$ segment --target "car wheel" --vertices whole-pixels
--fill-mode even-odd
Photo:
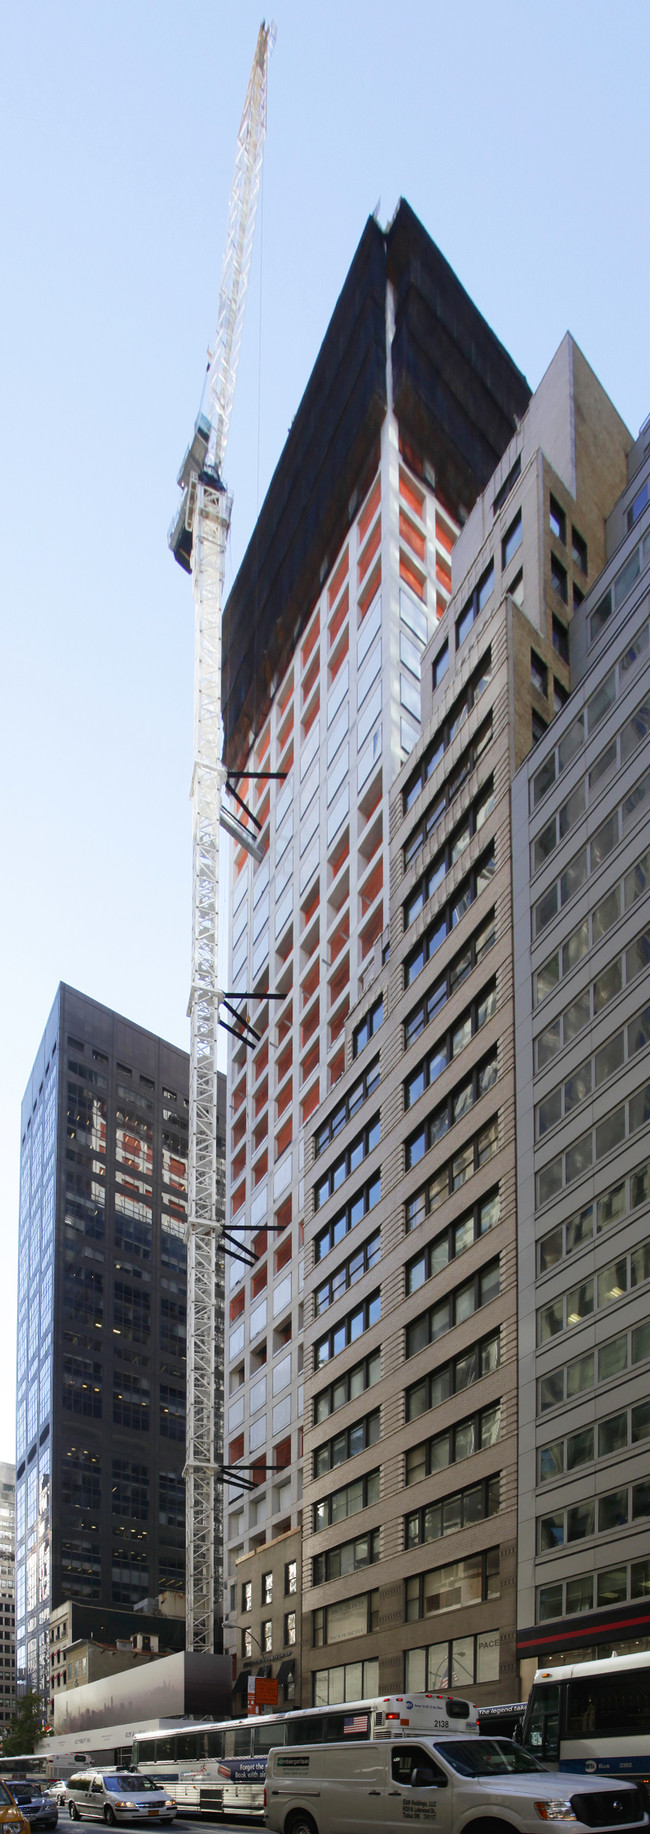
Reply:
[[[104,1818],[105,1822],[109,1827],[114,1828],[116,1825],[116,1818],[115,1813],[111,1805],[107,1804],[104,1810]]]
[[[79,1818],[77,1808],[74,1802],[70,1802],[69,1807],[69,1813],[70,1819],[74,1821]]]

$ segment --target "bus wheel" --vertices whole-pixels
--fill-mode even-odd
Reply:
[[[307,1812],[301,1811],[293,1814],[289,1819],[286,1825],[285,1834],[317,1834],[316,1824],[311,1816]]]
[[[104,1813],[104,1818],[105,1822],[109,1827],[114,1828],[116,1825],[116,1817],[112,1806],[109,1804],[105,1806]]]

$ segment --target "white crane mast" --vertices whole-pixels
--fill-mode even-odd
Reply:
[[[192,984],[188,1011],[191,1019],[187,1222],[188,1346],[186,1480],[187,1582],[186,1649],[213,1652],[215,1631],[215,1593],[222,1604],[222,1486],[217,1485],[217,1455],[223,1452],[224,1178],[219,1173],[217,1148],[217,1032],[222,994],[219,987],[219,829],[225,771],[222,764],[221,633],[225,553],[232,505],[221,479],[235,386],[266,127],[267,63],[273,40],[272,29],[263,23],[259,32],[238,138],[235,174],[231,193],[215,342],[210,352],[206,391],[207,418],[197,423],[194,445],[179,480],[185,485],[184,530],[189,531],[195,608],[194,773],[192,779],[193,806]],[[204,463],[195,469],[196,433],[201,427]]]

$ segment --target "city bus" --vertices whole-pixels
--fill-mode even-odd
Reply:
[[[550,1769],[628,1778],[645,1788],[646,1804],[650,1804],[650,1652],[611,1657],[540,1670],[536,1673],[524,1716],[520,1740],[525,1749]]]
[[[180,1812],[263,1816],[266,1763],[269,1750],[276,1745],[322,1742],[340,1742],[463,1730],[463,1735],[478,1734],[478,1708],[453,1696],[414,1693],[348,1702],[335,1707],[292,1710],[244,1719],[189,1724],[158,1732],[144,1732],[133,1737],[132,1765],[172,1787]]]

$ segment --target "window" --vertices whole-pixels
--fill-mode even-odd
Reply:
[[[453,1424],[445,1431],[409,1449],[405,1455],[405,1485],[408,1487],[497,1443],[500,1436],[501,1418],[501,1402]]]
[[[498,1628],[418,1648],[405,1651],[405,1675],[406,1687],[413,1690],[438,1692],[451,1686],[466,1689],[476,1682],[495,1682],[499,1676],[500,1650],[500,1634]]]
[[[568,689],[554,675],[553,680],[553,710],[556,714],[561,711],[568,701],[569,695]]]
[[[538,1481],[542,1484],[553,1480],[565,1473],[569,1474],[595,1459],[608,1459],[620,1451],[644,1442],[650,1435],[650,1403],[643,1401],[635,1406],[623,1409],[598,1423],[597,1431],[594,1426],[585,1427],[562,1438],[552,1441],[539,1449],[538,1456]]]
[[[403,906],[405,931],[411,926],[440,885],[447,874],[458,861],[473,837],[478,833],[494,809],[494,796],[493,781],[491,776],[480,792],[474,799],[467,813],[452,832],[450,838],[418,880]],[[473,892],[464,886],[455,893],[453,908],[457,909],[461,896],[467,896],[467,903],[472,902],[478,891]],[[477,874],[485,866],[486,862],[482,860],[477,863]],[[464,911],[460,911],[455,920],[459,921]]]
[[[376,1628],[378,1619],[379,1592],[370,1592],[313,1611],[313,1646],[317,1647],[365,1634]]]
[[[431,836],[476,767],[491,742],[492,734],[492,717],[491,712],[476,734],[471,744],[464,749],[453,771],[429,804],[415,827],[409,835],[403,849],[404,867],[408,867]]]
[[[650,1041],[650,1008],[644,1007],[628,1024],[610,1037],[593,1056],[588,1057],[574,1069],[570,1077],[550,1091],[537,1106],[535,1112],[537,1139],[541,1137],[564,1116],[571,1112],[597,1089],[603,1087],[614,1074],[639,1051],[645,1049]]]
[[[456,1221],[422,1247],[417,1257],[405,1265],[405,1290],[408,1295],[415,1292],[429,1279],[435,1276],[454,1259],[498,1224],[500,1220],[500,1202],[499,1187],[497,1187],[480,1199]],[[410,1225],[407,1219],[406,1228],[408,1233]]]
[[[381,1295],[378,1289],[334,1325],[328,1333],[314,1344],[314,1368],[319,1369],[334,1358],[342,1350],[378,1322],[381,1315]]]
[[[470,1347],[421,1377],[418,1381],[407,1388],[405,1395],[405,1417],[408,1422],[441,1405],[452,1396],[461,1392],[498,1368],[500,1363],[500,1334],[499,1329],[475,1341]]]
[[[273,1593],[273,1575],[272,1570],[262,1574],[261,1583],[261,1601],[262,1605],[267,1605],[272,1603]]]
[[[337,1268],[335,1272],[317,1288],[314,1297],[316,1317],[320,1315],[342,1296],[349,1288],[378,1262],[381,1252],[381,1232],[377,1230],[375,1234],[359,1247],[352,1256]]]
[[[432,669],[432,684],[434,692],[439,687],[449,667],[449,646],[446,640],[438,652],[433,662]]]
[[[248,1581],[242,1584],[241,1593],[241,1608],[244,1613],[250,1613],[252,1609],[252,1582]]]
[[[566,545],[566,514],[555,497],[551,494],[549,502],[549,524],[552,535],[564,545]]]
[[[285,1647],[296,1645],[297,1635],[296,1629],[297,1617],[295,1610],[285,1614],[284,1625],[284,1641]]]
[[[316,1210],[322,1206],[373,1149],[379,1143],[381,1133],[379,1112],[377,1113],[351,1143],[346,1150],[317,1183],[314,1188],[314,1206]]]
[[[496,516],[504,504],[521,473],[521,454],[518,454],[510,470],[498,490],[493,501],[493,515]]]
[[[406,1516],[404,1542],[406,1549],[419,1546],[489,1518],[500,1511],[500,1473],[496,1474],[483,1481],[455,1492]]]
[[[411,1107],[442,1072],[459,1054],[484,1025],[491,1019],[496,1011],[497,995],[496,976],[479,993],[450,1030],[437,1039],[436,1043],[414,1068],[404,1082],[404,1109]]]
[[[586,577],[588,570],[588,556],[587,543],[574,526],[572,526],[572,557],[574,565],[578,567]]]
[[[521,544],[523,531],[522,524],[522,513],[520,509],[507,531],[502,541],[502,567],[505,571]]]
[[[403,795],[403,813],[407,814],[423,788],[434,773],[446,750],[459,731],[491,680],[491,651],[489,647],[482,656],[467,685],[454,700],[447,716],[437,728],[416,768],[408,780]]]
[[[548,694],[548,667],[539,656],[536,651],[531,648],[531,682],[534,688],[545,698]]]
[[[273,1649],[272,1620],[267,1620],[262,1622],[262,1635],[261,1640],[264,1653],[271,1654]]]
[[[498,1151],[498,1119],[495,1115],[464,1146],[436,1171],[427,1183],[406,1200],[405,1215],[407,1231],[416,1227],[425,1217],[446,1202],[447,1197],[457,1190]]]
[[[315,1532],[345,1519],[372,1504],[379,1502],[380,1471],[377,1469],[333,1492],[313,1506],[313,1528]]]
[[[628,531],[632,530],[650,499],[650,480],[646,479],[628,509],[626,521]]]
[[[297,1592],[297,1560],[291,1560],[285,1564],[284,1588],[285,1596],[295,1595]]]
[[[355,1028],[353,1032],[353,1058],[356,1058],[382,1025],[384,1016],[384,999],[382,994],[374,1003],[365,1017]]]
[[[409,1170],[442,1139],[448,1130],[469,1111],[496,1082],[498,1070],[496,1045],[491,1052],[477,1065],[421,1123],[418,1129],[408,1137],[405,1143],[405,1169]]]
[[[377,1562],[380,1556],[380,1529],[375,1529],[329,1550],[323,1554],[315,1556],[312,1562],[312,1584],[317,1585],[349,1575]]]
[[[318,1425],[350,1400],[356,1399],[370,1387],[375,1385],[381,1379],[381,1355],[378,1349],[316,1395],[314,1399],[314,1423]]]
[[[361,1420],[336,1435],[313,1453],[313,1470],[315,1479],[320,1477],[378,1442],[380,1437],[380,1410],[378,1408]]]
[[[550,574],[552,587],[564,604],[568,604],[568,578],[567,571],[555,554],[551,552],[550,563]]]
[[[650,1239],[629,1253],[622,1255],[608,1266],[600,1270],[596,1278],[591,1276],[575,1285],[548,1304],[539,1308],[537,1314],[537,1340],[540,1345],[591,1316],[596,1310],[600,1311],[642,1285],[650,1278]]]
[[[314,1135],[314,1147],[316,1158],[322,1153],[378,1086],[380,1078],[379,1056],[373,1061],[348,1093],[336,1106]]]
[[[499,1548],[493,1548],[459,1561],[452,1562],[426,1573],[413,1576],[406,1581],[405,1614],[406,1621],[410,1622],[452,1609],[458,1609],[490,1599],[498,1598],[500,1594],[499,1573]]]
[[[630,909],[637,898],[644,895],[650,884],[650,853],[646,853],[626,875],[595,908],[591,920],[591,939],[595,945],[619,919],[621,908]],[[535,1004],[542,1002],[589,949],[590,939],[589,919],[585,919],[571,934],[562,948],[547,958],[534,975]],[[601,994],[601,1004],[606,1003]]]
[[[499,1257],[495,1257],[481,1268],[478,1272],[443,1298],[437,1301],[408,1325],[405,1332],[405,1354],[406,1360],[419,1353],[422,1349],[435,1342],[455,1326],[464,1322],[477,1311],[497,1297],[500,1291],[500,1270]]]
[[[317,1262],[322,1260],[363,1218],[375,1205],[381,1197],[381,1175],[378,1171],[349,1201],[347,1205],[318,1234],[315,1239],[315,1258]]]
[[[149,1512],[149,1479],[148,1468],[143,1464],[127,1460],[113,1459],[112,1506],[113,1515],[125,1516],[134,1521],[147,1521]]]
[[[448,968],[412,1010],[404,1022],[404,1046],[405,1050],[417,1039],[444,1006],[447,1001],[489,951],[496,940],[495,915],[492,911],[489,916],[452,960]]]
[[[456,622],[456,647],[459,648],[490,597],[494,588],[494,563],[492,559],[482,574]]]
[[[547,730],[547,721],[543,719],[536,709],[532,709],[531,726],[532,744],[535,745]]]
[[[634,1521],[647,1519],[650,1515],[650,1484],[645,1480],[633,1485],[624,1485],[598,1498],[596,1516],[596,1501],[591,1501],[556,1511],[538,1519],[537,1538],[539,1552],[546,1552],[584,1538],[604,1534],[608,1535]]]

